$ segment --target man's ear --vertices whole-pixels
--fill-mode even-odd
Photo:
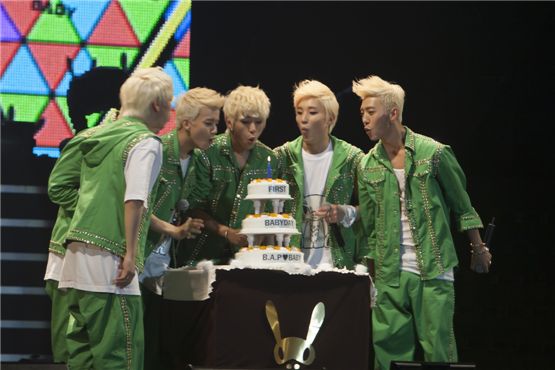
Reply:
[[[399,109],[396,107],[395,107],[391,109],[389,114],[389,118],[391,121],[396,120],[398,120],[399,116]]]
[[[189,131],[191,127],[191,123],[192,124],[190,120],[186,119],[185,119],[180,123],[182,128],[183,128],[187,131]]]
[[[226,127],[231,133],[233,130],[233,120],[228,118],[225,118]]]
[[[160,106],[158,102],[155,101],[151,103],[151,106],[154,112],[156,113],[160,112]]]

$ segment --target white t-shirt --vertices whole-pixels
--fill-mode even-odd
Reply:
[[[302,248],[306,263],[310,265],[314,268],[321,264],[329,264],[333,267],[333,260],[329,246],[327,245],[328,225],[325,221],[312,217],[311,213],[319,209],[325,201],[324,197],[324,193],[327,177],[332,160],[333,154],[333,148],[330,140],[329,146],[322,153],[316,154],[310,154],[303,149],[302,154],[304,170],[304,200],[308,213],[305,215],[302,227],[303,233],[303,243]]]
[[[163,240],[146,258],[143,272],[139,275],[139,280],[143,286],[152,292],[158,295],[162,295],[162,291],[164,275],[169,266],[170,260],[169,251],[171,247],[173,238],[166,236]],[[188,167],[190,162],[191,156],[184,159],[180,158],[180,163],[183,179],[186,177]],[[173,215],[170,215],[167,222],[171,222]]]
[[[186,176],[188,167],[190,162],[191,156],[189,155],[188,157],[184,159],[180,159],[180,163],[182,172],[182,177],[185,178]]]
[[[52,280],[59,281],[60,279],[61,272],[63,261],[64,256],[50,251],[49,250],[47,264],[44,280]]]
[[[160,171],[163,157],[162,144],[154,138],[148,138],[136,144],[130,151],[126,163],[124,171],[126,183],[126,187],[124,201],[133,200],[143,200],[145,209],[148,208],[147,199]]]
[[[72,242],[68,246],[63,262],[59,285],[59,288],[73,288],[86,291],[133,295],[140,295],[138,274],[135,275],[131,283],[124,288],[118,288],[113,281],[116,277],[118,268],[121,262],[122,258],[94,245],[78,242]],[[129,153],[124,170],[126,182],[125,201],[132,200],[142,200],[145,208],[148,207],[147,200],[160,171],[162,163],[162,144],[154,138],[147,138],[134,146]]]
[[[420,275],[416,256],[415,245],[410,228],[410,224],[407,215],[405,200],[405,173],[404,169],[393,169],[398,181],[400,197],[401,210],[400,219],[400,228],[401,232],[400,241],[401,270],[411,272]],[[453,269],[450,269],[443,274],[436,278],[442,280],[454,281]]]

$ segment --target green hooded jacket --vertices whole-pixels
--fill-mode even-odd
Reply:
[[[178,139],[177,128],[169,133],[161,137],[163,147],[164,157],[162,166],[158,180],[157,192],[153,204],[153,214],[163,221],[170,222],[178,203],[180,199],[187,199],[196,183],[197,175],[195,159],[202,152],[198,149],[194,149],[190,155],[189,165],[186,174],[182,173],[180,158],[180,145]],[[152,230],[149,230],[145,251],[145,259],[152,251],[163,239],[163,235]]]
[[[262,178],[267,178],[267,157],[271,157],[272,177],[277,179],[280,175],[280,166],[273,151],[258,140],[251,152],[245,167],[240,171],[232,149],[230,136],[227,132],[216,136],[212,145],[199,156],[194,157],[197,175],[196,186],[188,198],[191,208],[200,208],[212,216],[218,223],[223,224],[235,229],[240,229],[242,220],[249,214],[254,214],[253,201],[243,199],[247,194],[247,186],[253,179]],[[193,265],[204,259],[212,260],[217,264],[225,264],[232,258],[237,249],[220,236],[209,232],[204,232],[195,239],[185,240],[178,252],[177,265]]]
[[[425,136],[415,133],[405,126],[405,204],[421,279],[430,280],[457,266],[458,261],[450,228],[450,214],[453,213],[459,231],[483,227],[480,218],[472,206],[466,190],[466,178],[450,147]],[[360,212],[364,227],[370,258],[374,260],[376,281],[393,286],[399,286],[401,256],[400,251],[401,232],[400,221],[401,208],[398,182],[384,147],[380,140],[364,157],[358,169]]]
[[[358,148],[342,140],[330,135],[333,151],[332,162],[327,177],[323,195],[329,204],[348,204],[357,205],[356,186],[356,169],[364,153]],[[302,135],[298,138],[275,149],[278,159],[283,163],[284,179],[290,184],[290,193],[294,200],[286,202],[284,212],[292,214],[296,221],[297,227],[301,232],[304,215],[303,209],[304,193],[304,169],[302,155]],[[346,267],[351,269],[365,258],[367,253],[362,247],[355,232],[360,226],[358,221],[349,228],[345,228],[341,224],[337,223],[344,242],[344,247],[340,246],[334,234],[330,234],[330,246],[335,267]],[[292,237],[291,245],[300,246],[300,235]]]
[[[125,166],[129,152],[137,143],[150,137],[160,140],[157,136],[148,129],[146,125],[139,120],[131,117],[125,117],[113,123],[99,127],[98,131],[92,136],[83,140],[79,147],[83,157],[81,172],[79,195],[74,215],[66,239],[66,244],[70,241],[79,241],[97,246],[119,256],[124,257],[126,250],[124,211],[124,198],[126,186],[124,172]],[[144,264],[144,246],[149,225],[152,207],[148,207],[147,212],[144,212],[139,228],[138,249],[136,255],[136,266],[141,272]],[[149,197],[149,202],[156,190],[155,185]]]
[[[78,200],[82,157],[79,147],[82,141],[94,134],[101,126],[97,126],[92,128],[81,131],[66,144],[49,177],[48,186],[48,194],[51,201],[59,206],[56,222],[53,228],[48,250],[64,256],[65,252],[64,242]]]

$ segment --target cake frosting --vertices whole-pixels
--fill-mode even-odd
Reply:
[[[252,214],[247,216],[242,222],[242,234],[259,234],[280,233],[297,234],[299,233],[296,228],[296,221],[288,214],[264,213],[260,214]]]
[[[285,180],[277,179],[255,179],[248,185],[245,199],[253,201],[255,210],[254,214],[248,215],[242,222],[241,234],[247,235],[248,247],[242,249],[235,254],[235,263],[245,267],[260,268],[279,268],[296,265],[304,266],[304,255],[299,248],[290,245],[292,235],[300,234],[296,226],[296,221],[291,215],[282,213],[285,200],[292,199],[289,193],[289,185]],[[261,213],[260,211],[268,200],[272,203],[273,213]]]
[[[289,193],[289,185],[284,179],[269,179],[255,179],[250,182],[247,187],[247,195],[245,199],[254,201],[253,202],[255,210],[255,214],[259,214],[266,201],[272,201],[273,212],[278,213],[283,212],[284,201],[292,199]]]
[[[257,247],[249,247],[243,248],[236,254],[235,259],[248,266],[261,267],[269,266],[274,267],[280,267],[291,264],[303,264],[304,255],[299,248],[290,247],[268,246],[259,246]]]
[[[289,193],[289,184],[285,180],[279,179],[255,179],[250,182],[247,187],[247,197],[244,199],[250,200],[277,199],[281,199],[285,200],[292,199]]]

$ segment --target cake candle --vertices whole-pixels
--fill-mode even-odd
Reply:
[[[267,158],[267,178],[271,179],[272,177],[272,176],[271,159],[269,155]]]

